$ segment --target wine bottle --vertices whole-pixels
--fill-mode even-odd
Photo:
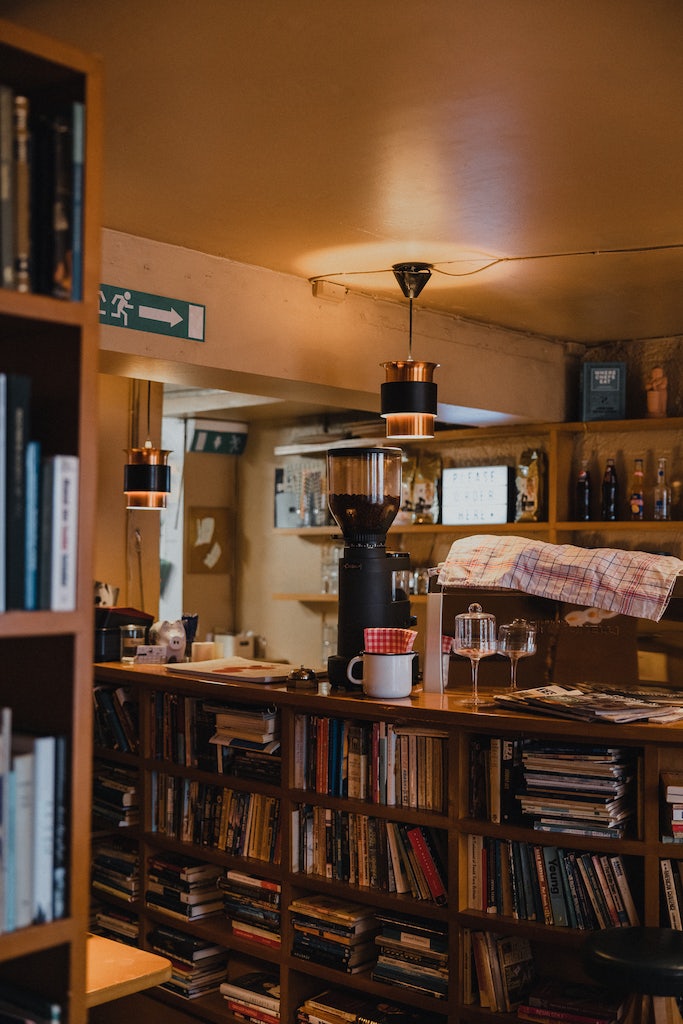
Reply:
[[[657,481],[654,488],[654,520],[669,520],[671,515],[671,491],[666,480],[666,458],[661,458],[658,460]]]
[[[584,459],[581,464],[581,468],[576,481],[575,498],[575,515],[577,521],[587,521],[591,520],[591,499],[592,501],[590,472],[588,466],[588,460]]]
[[[631,481],[629,505],[631,520],[642,520],[644,516],[644,489],[643,460],[637,457],[634,461],[634,467]]]
[[[601,519],[607,521],[615,521],[618,517],[618,482],[614,458],[608,458],[607,461],[602,484]]]

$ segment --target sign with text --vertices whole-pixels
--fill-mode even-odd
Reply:
[[[514,471],[508,466],[472,466],[474,467],[447,468],[442,471],[442,523],[449,525],[506,523],[511,520],[511,504],[514,479]]]
[[[101,324],[165,335],[188,340],[204,342],[206,306],[177,299],[151,294],[120,286],[101,284],[99,290],[99,320]]]

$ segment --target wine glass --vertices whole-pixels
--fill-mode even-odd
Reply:
[[[455,634],[453,642],[453,650],[456,654],[470,659],[472,674],[472,698],[466,702],[475,706],[479,705],[478,686],[478,666],[481,659],[495,654],[497,650],[496,631],[496,621],[494,615],[483,612],[480,604],[474,603],[469,605],[468,612],[460,614],[455,617]]]
[[[522,658],[530,656],[536,653],[536,624],[521,618],[516,618],[510,623],[501,625],[498,634],[498,653],[504,655],[510,659],[511,671],[510,688],[514,690],[517,685],[517,669],[518,661]]]

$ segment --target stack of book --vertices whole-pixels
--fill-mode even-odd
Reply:
[[[137,770],[118,765],[98,761],[93,766],[93,799],[92,814],[95,828],[127,827],[139,824],[139,778]]]
[[[443,905],[447,904],[447,855],[443,832],[433,827],[392,821],[368,815],[315,805],[303,804],[296,807],[292,819],[294,848],[292,860],[295,870],[357,885],[371,886],[388,892],[409,893],[414,899],[434,902]]]
[[[399,725],[389,722],[363,722],[317,715],[297,715],[295,719],[295,788],[336,796],[347,796],[354,799],[367,799],[377,804],[441,811],[445,809],[446,735],[442,730],[420,726]]]
[[[516,1010],[518,1019],[538,1024],[545,1024],[549,1020],[556,1021],[560,1024],[585,1024],[590,1020],[592,1024],[615,1024],[621,1017],[623,998],[609,992],[604,988],[561,980],[543,979],[532,987]]]
[[[95,933],[135,947],[139,946],[139,920],[136,914],[101,904],[97,904],[93,909],[92,915],[91,930]]]
[[[379,952],[372,974],[373,979],[426,994],[438,998],[446,998],[448,990],[448,931],[445,923],[420,919],[403,914],[378,911],[376,915],[382,928],[375,939]]]
[[[589,852],[470,834],[468,838],[468,906],[477,911],[583,930],[638,925],[639,917],[627,875],[624,859],[621,855]]]
[[[297,1009],[297,1024],[443,1024],[444,1018],[438,1015],[392,1003],[384,999],[378,1000],[365,994],[341,989],[328,989],[307,998]]]
[[[49,97],[40,100],[18,93],[7,83],[0,83],[0,176],[5,184],[0,195],[0,285],[22,292],[33,292],[65,299],[81,300],[82,295],[82,226],[85,108],[81,101],[57,104]]]
[[[637,767],[629,749],[612,746],[526,740],[522,753],[524,790],[518,794],[522,813],[533,818],[533,827],[538,830],[599,837],[622,838],[634,827],[636,816],[636,781]]]
[[[0,549],[0,610],[32,610],[73,611],[76,603],[76,565],[78,510],[79,461],[77,456],[66,454],[43,455],[41,440],[32,434],[32,379],[25,373],[0,373]]]
[[[260,878],[235,870],[228,869],[216,882],[223,895],[225,914],[230,918],[233,934],[273,947],[279,947],[281,942],[280,932],[281,920],[280,914],[281,884],[275,881]]]
[[[683,843],[683,772],[670,770],[661,772],[660,777],[663,804],[662,809],[662,841],[669,843]]]
[[[132,700],[129,688],[117,687],[95,686],[93,690],[94,702],[94,741],[97,746],[127,753],[137,753],[139,745],[138,712],[137,703]]]
[[[271,970],[255,970],[243,974],[220,984],[220,991],[227,1003],[229,1011],[237,1018],[258,1024],[280,1024],[280,989],[278,972]]]
[[[12,708],[0,708],[0,931],[8,932],[32,924],[41,924],[67,915],[68,855],[66,840],[67,808],[67,738],[63,736],[42,736],[12,731]]]
[[[139,897],[140,887],[140,864],[137,844],[114,837],[94,840],[92,854],[92,887],[96,892],[114,896],[127,902],[133,902]]]
[[[183,855],[168,852],[154,854],[148,858],[147,888],[144,896],[147,906],[187,921],[204,917],[222,911],[223,899],[216,883],[222,869],[217,865],[203,862]]]
[[[376,958],[376,948],[374,940],[378,927],[375,911],[369,907],[320,894],[316,894],[293,900],[290,905],[291,917],[294,934],[292,950],[293,956],[327,966],[348,973],[357,973],[368,969]]]
[[[172,970],[171,979],[160,987],[187,999],[193,999],[219,990],[220,984],[225,980],[228,960],[228,950],[223,946],[204,940],[167,926],[156,925],[148,936],[152,949],[171,960]]]
[[[534,960],[529,940],[521,936],[504,936],[482,931],[471,931],[463,936],[467,947],[464,951],[464,985],[465,999],[469,1002],[475,978],[481,1006],[495,1012],[512,1012],[519,1006],[531,988],[536,974]]]
[[[204,711],[214,714],[215,732],[211,739],[212,743],[222,748],[254,750],[268,754],[277,752],[280,747],[280,729],[278,713],[275,707],[268,705],[261,706],[216,704],[204,701]]]

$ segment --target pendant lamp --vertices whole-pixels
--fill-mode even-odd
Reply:
[[[434,371],[440,364],[414,360],[412,354],[412,326],[413,300],[418,297],[431,275],[431,265],[424,263],[401,263],[391,267],[405,297],[409,299],[409,350],[407,359],[382,363],[387,378],[381,386],[381,414],[386,422],[386,437],[394,440],[407,439],[430,438],[434,436],[434,423],[437,412],[437,387],[432,378]]]
[[[170,451],[154,447],[150,439],[150,410],[151,382],[148,382],[147,397],[147,439],[143,447],[132,447],[127,450],[128,462],[124,468],[124,490],[126,497],[126,505],[127,509],[150,510],[159,510],[167,507],[167,497],[170,490],[170,467],[166,464]]]

